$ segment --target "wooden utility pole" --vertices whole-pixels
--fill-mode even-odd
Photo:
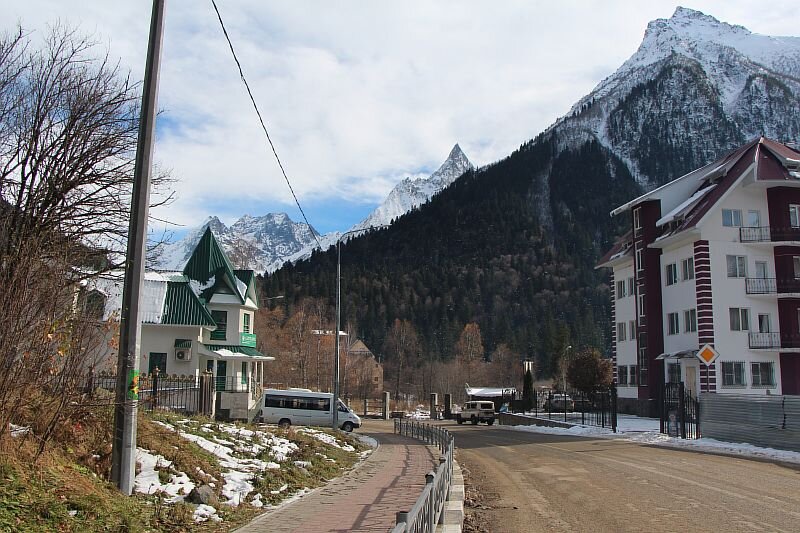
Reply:
[[[126,495],[132,494],[135,476],[136,444],[138,401],[138,381],[141,339],[141,323],[139,313],[140,295],[144,274],[153,144],[157,103],[157,96],[164,17],[165,0],[154,0],[151,20],[134,175],[131,209],[126,256],[121,315],[114,416],[114,430],[112,452],[112,482]]]

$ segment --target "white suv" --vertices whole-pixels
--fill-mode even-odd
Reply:
[[[485,422],[489,425],[493,425],[495,418],[494,403],[490,401],[468,401],[463,406],[461,412],[456,415],[456,419],[459,425],[469,420],[474,426],[481,422]]]

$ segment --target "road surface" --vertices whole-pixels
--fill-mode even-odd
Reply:
[[[570,437],[521,432],[502,428],[445,423],[455,436],[457,459],[467,471],[467,497],[478,495],[476,505],[468,510],[467,531],[510,532],[557,531],[614,532],[629,531],[646,532],[689,531],[726,532],[745,531],[800,532],[800,466],[646,446],[618,440]]]

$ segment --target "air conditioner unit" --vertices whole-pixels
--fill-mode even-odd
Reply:
[[[192,353],[190,348],[175,348],[175,356],[176,360],[183,361],[187,361],[191,360]]]

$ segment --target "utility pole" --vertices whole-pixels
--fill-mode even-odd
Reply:
[[[165,0],[154,0],[152,13],[136,155],[123,289],[114,415],[114,430],[112,452],[112,481],[123,494],[132,495],[135,473],[139,366],[141,335],[141,324],[139,315],[140,293],[144,275],[153,145],[157,102],[157,94],[164,18]]]

